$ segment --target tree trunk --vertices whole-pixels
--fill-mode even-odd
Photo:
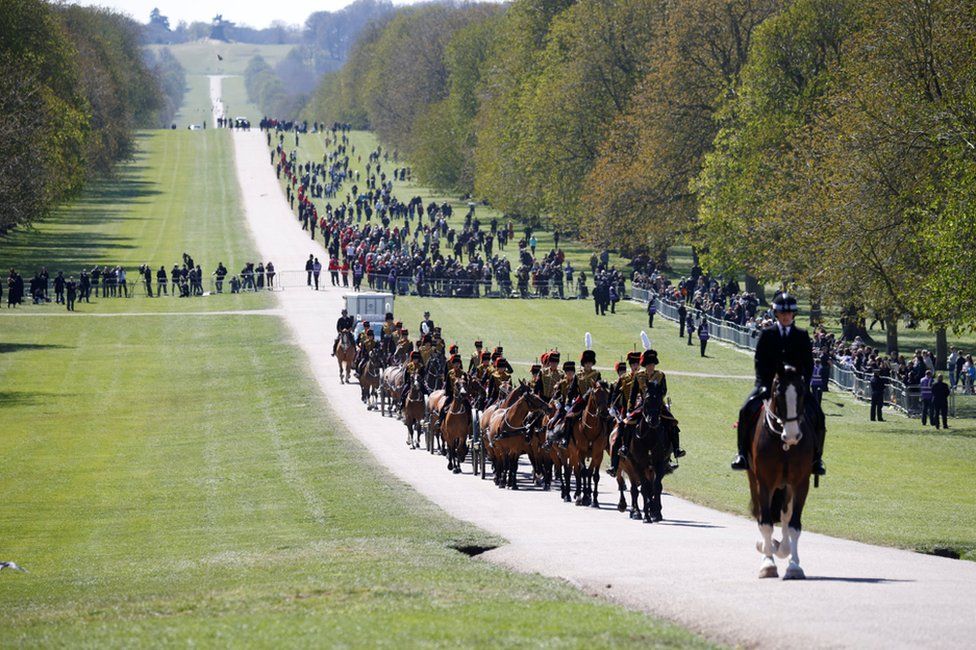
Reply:
[[[886,316],[885,320],[886,328],[886,342],[887,352],[890,354],[898,354],[898,318],[896,314],[895,316]]]
[[[814,328],[820,325],[822,321],[822,310],[820,300],[811,299],[810,320],[810,325]]]
[[[948,351],[947,334],[945,327],[938,327],[936,330],[936,368],[939,370],[946,370],[947,366]]]
[[[842,312],[842,322],[843,332],[842,336],[843,340],[852,340],[859,335],[864,343],[873,343],[873,340],[867,331],[864,320],[860,315],[859,309],[855,306],[848,306]]]
[[[765,295],[765,289],[763,284],[759,282],[755,276],[745,273],[745,284],[746,292],[755,294],[758,300],[760,305],[766,305],[767,303]]]

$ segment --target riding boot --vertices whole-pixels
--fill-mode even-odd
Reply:
[[[606,470],[607,474],[613,477],[616,477],[619,465],[619,462],[622,449],[622,440],[623,434],[619,433],[611,448],[610,453],[611,462],[610,467]]]
[[[680,458],[686,456],[686,451],[680,448],[680,429],[676,425],[671,427],[671,442],[674,458]]]
[[[816,476],[824,476],[826,473],[826,468],[822,458],[824,448],[825,428],[822,418],[823,418],[822,411],[818,419],[818,444],[816,445],[812,470],[812,474]]]
[[[333,345],[331,356],[335,356],[338,344],[338,338],[336,338]]]

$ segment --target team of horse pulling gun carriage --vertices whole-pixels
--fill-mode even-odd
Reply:
[[[472,474],[486,479],[490,475],[498,487],[519,490],[520,459],[527,457],[532,482],[546,491],[558,482],[562,500],[581,506],[599,507],[600,470],[609,453],[620,496],[617,509],[627,511],[626,491],[629,483],[631,517],[648,522],[662,521],[661,498],[663,477],[677,466],[671,462],[671,454],[684,455],[678,445],[678,422],[671,413],[664,374],[656,368],[658,357],[643,332],[644,352],[628,354],[628,362],[618,362],[616,380],[608,383],[594,367],[597,360],[587,333],[578,366],[555,350],[544,352],[525,378],[516,378],[501,346],[489,351],[478,340],[469,359],[463,359],[456,344],[448,346],[427,316],[414,335],[392,316],[393,294],[352,294],[339,322],[335,350],[342,382],[350,383],[355,372],[365,407],[402,420],[407,430],[407,446],[446,456],[448,470],[461,474],[464,462],[470,462]]]

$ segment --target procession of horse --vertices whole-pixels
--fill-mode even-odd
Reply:
[[[679,422],[672,412],[664,374],[655,368],[659,360],[644,331],[639,334],[645,351],[632,353],[616,365],[617,380],[611,384],[592,369],[595,359],[590,334],[585,335],[579,376],[572,360],[559,367],[560,353],[554,349],[542,353],[526,378],[515,379],[500,345],[489,353],[478,340],[466,369],[456,343],[448,348],[434,326],[412,341],[407,330],[388,313],[382,324],[364,320],[358,323],[343,311],[334,348],[341,382],[350,384],[355,373],[365,408],[402,421],[406,429],[406,446],[445,456],[448,470],[458,475],[469,462],[471,475],[492,480],[499,489],[519,490],[524,481],[545,492],[558,485],[562,501],[599,509],[601,469],[609,453],[619,495],[616,509],[645,524],[663,521],[663,478],[679,467],[670,459],[685,455],[678,445]],[[747,473],[753,513],[762,536],[755,546],[762,556],[759,578],[779,577],[774,557],[790,559],[783,579],[804,579],[797,550],[803,508],[809,489],[816,437],[815,424],[805,405],[805,378],[791,365],[781,365],[755,419],[748,423],[751,462]],[[773,539],[773,526],[782,524],[781,540]]]

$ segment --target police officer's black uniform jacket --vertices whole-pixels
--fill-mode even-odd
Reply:
[[[788,328],[788,333],[778,323],[763,330],[758,338],[755,357],[755,369],[757,386],[763,386],[768,394],[777,371],[785,365],[793,366],[803,376],[808,388],[812,377],[813,369],[812,342],[807,332],[793,325]]]
[[[348,315],[346,316],[341,316],[337,321],[337,326],[336,324],[337,332],[341,333],[344,329],[348,329],[352,330],[355,324],[355,320],[353,316]]]

